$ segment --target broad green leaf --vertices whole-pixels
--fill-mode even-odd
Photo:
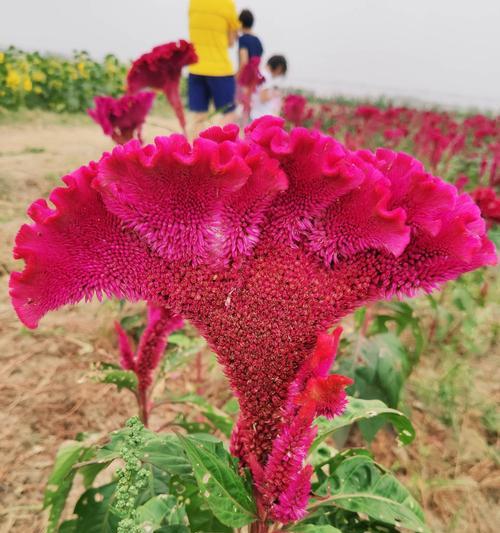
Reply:
[[[193,533],[232,533],[233,529],[226,526],[219,521],[212,512],[207,503],[200,494],[199,488],[194,477],[178,476],[174,476],[171,481],[169,492],[176,497],[178,501],[182,502],[185,506],[186,513],[189,521],[190,529]]]
[[[136,393],[138,382],[137,377],[135,373],[128,370],[124,370],[117,365],[101,362],[98,366],[98,373],[96,377],[96,380],[101,383],[113,384],[117,386],[118,390],[120,391],[124,388]]]
[[[74,465],[81,461],[86,452],[88,452],[88,447],[80,442],[70,442],[65,444],[58,450],[53,468],[48,480],[46,489],[44,495],[44,508],[50,507],[49,517],[47,529],[47,533],[52,533],[56,531],[69,493],[71,489],[76,473],[74,469]]]
[[[362,340],[357,357],[347,357],[341,358],[339,372],[354,379],[354,385],[347,390],[356,392],[356,396],[366,399],[379,399],[391,407],[397,407],[402,387],[411,369],[410,357],[405,347],[397,336],[392,333],[383,333]]]
[[[154,531],[157,533],[190,533],[190,531],[189,527],[183,525],[175,524],[174,525],[170,525],[164,526]]]
[[[323,506],[335,506],[353,512],[365,514],[373,519],[413,531],[420,532],[428,531],[424,523],[423,513],[419,505],[409,492],[398,480],[370,458],[362,455],[357,455],[346,458],[339,464],[331,475],[328,485],[323,484],[320,491],[322,498],[312,503],[309,510],[313,513]]]
[[[288,530],[297,533],[343,533],[335,527],[328,525],[304,524],[306,525],[298,525]]]
[[[241,527],[255,520],[256,516],[256,511],[250,488],[243,478],[238,475],[230,455],[226,452],[224,459],[207,447],[203,441],[190,436],[186,437],[178,435],[180,441],[192,466],[195,477],[201,494],[216,517],[225,525],[236,528]]]
[[[176,498],[171,495],[163,494],[149,499],[144,505],[137,507],[137,521],[146,531],[146,526],[148,531],[157,531],[161,526],[172,525],[178,525],[185,526],[182,523],[182,513],[178,513],[179,505]]]
[[[190,463],[185,456],[184,451],[177,438],[173,435],[158,436],[145,444],[142,450],[140,458],[143,463],[148,463],[153,465],[159,469],[169,473],[171,475],[187,475],[192,473],[192,468]]]
[[[120,519],[112,510],[112,503],[116,486],[115,482],[95,489],[88,489],[79,499],[75,507],[75,513],[77,516],[75,533],[115,533]]]
[[[60,526],[58,530],[58,533],[77,533],[77,520],[65,520]]]
[[[378,400],[366,400],[350,397],[345,411],[342,415],[329,420],[323,417],[319,417],[316,421],[318,428],[318,433],[311,447],[311,452],[315,450],[319,445],[322,442],[336,431],[342,428],[364,420],[376,420],[383,423],[391,423],[398,435],[398,439],[401,444],[406,445],[412,442],[415,436],[415,430],[410,420],[402,412],[388,407],[382,402]]]

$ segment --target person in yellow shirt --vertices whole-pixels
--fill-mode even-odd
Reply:
[[[197,115],[196,122],[201,122],[206,118],[211,100],[216,110],[225,114],[225,123],[234,120],[236,86],[233,66],[229,56],[229,49],[236,40],[239,23],[234,0],[190,0],[189,9],[189,25],[190,39],[195,48],[199,61],[189,67],[188,92],[189,109]]]

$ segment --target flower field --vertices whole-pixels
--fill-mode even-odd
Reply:
[[[111,56],[101,65],[80,54],[69,62],[9,49],[1,58],[0,83],[0,197],[1,274],[0,327],[2,445],[1,476],[5,497],[0,516],[5,532],[90,532],[273,533],[280,531],[339,533],[415,531],[492,533],[497,529],[496,500],[500,476],[497,453],[499,390],[494,356],[498,354],[500,280],[496,263],[500,218],[500,117],[311,98],[292,93],[284,101],[282,116],[258,119],[241,132],[235,124],[207,129],[192,143],[170,132],[187,129],[179,89],[181,67],[195,60],[189,44],[183,41],[156,48],[137,59],[130,73]],[[162,89],[179,122],[153,102],[155,95],[134,87]]]

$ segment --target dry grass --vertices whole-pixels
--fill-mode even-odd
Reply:
[[[125,393],[118,394],[114,387],[95,384],[87,377],[93,361],[116,359],[115,339],[111,327],[118,313],[117,304],[89,305],[69,308],[50,314],[37,331],[28,331],[20,325],[10,306],[7,294],[7,273],[20,267],[11,258],[12,237],[26,219],[24,212],[30,201],[48,193],[61,176],[111,148],[110,143],[86,117],[68,118],[40,113],[29,113],[17,120],[2,118],[0,124],[0,496],[0,533],[43,533],[45,516],[41,508],[43,489],[57,449],[63,440],[74,438],[78,432],[100,433],[119,427],[135,410],[134,400]],[[390,434],[380,433],[374,445],[376,455],[385,464],[392,467],[422,501],[432,530],[436,532],[492,533],[497,531],[500,520],[496,507],[500,484],[494,411],[499,399],[498,372],[493,356],[498,354],[497,344],[470,356],[451,350],[434,350],[426,354],[410,381],[405,401],[412,414],[419,436],[409,448],[397,448]],[[484,328],[488,329],[500,316],[498,304],[492,301],[485,311]],[[163,132],[157,125],[172,126],[165,118],[155,117],[145,133],[148,139]],[[221,377],[204,393],[227,395]],[[176,379],[176,386],[184,390],[194,387],[185,374]],[[156,414],[153,427],[170,415],[164,411]],[[453,409],[451,420],[442,416]],[[488,331],[479,331],[477,335],[488,335]]]

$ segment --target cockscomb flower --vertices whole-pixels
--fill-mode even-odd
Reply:
[[[478,206],[482,215],[486,221],[489,228],[496,224],[500,224],[500,196],[497,196],[493,188],[487,187],[478,187],[469,193]]]
[[[131,370],[137,375],[138,387],[137,393],[141,419],[147,426],[150,407],[150,400],[147,393],[153,381],[153,374],[162,359],[170,333],[182,327],[183,321],[181,317],[172,314],[170,310],[150,304],[148,304],[146,328],[142,334],[135,355],[131,343],[126,333],[118,322],[114,324],[118,335],[120,354],[120,365],[126,370]]]
[[[185,40],[181,40],[154,47],[150,52],[144,54],[134,61],[127,75],[127,83],[129,92],[134,93],[146,87],[162,90],[176,114],[183,131],[186,125],[183,108],[180,96],[179,86],[182,68],[198,61],[193,45]]]
[[[153,92],[142,92],[134,95],[125,95],[119,98],[115,98],[107,96],[99,96],[94,98],[95,108],[88,110],[88,113],[95,122],[100,125],[105,135],[109,136],[118,144],[123,144],[132,139],[135,135],[142,143],[141,134],[141,130],[147,115],[152,105],[155,95]]]
[[[157,138],[154,145],[142,147],[136,140],[115,148],[113,152],[63,178],[66,187],[54,189],[49,198],[56,208],[51,209],[43,199],[33,203],[28,212],[35,223],[21,227],[16,239],[15,257],[26,261],[24,272],[11,274],[10,287],[13,304],[22,322],[33,329],[47,311],[101,294],[134,300],[142,299],[190,321],[206,339],[222,364],[240,404],[240,414],[232,441],[232,450],[257,478],[284,445],[296,446],[298,465],[311,438],[309,422],[317,411],[330,415],[342,410],[344,379],[327,378],[333,350],[314,350],[330,342],[321,335],[348,313],[367,302],[431,290],[465,272],[496,262],[495,246],[487,239],[479,210],[468,195],[458,195],[456,188],[425,172],[421,164],[408,155],[387,150],[351,152],[330,137],[300,127],[286,133],[282,118],[264,117],[252,123],[241,140],[236,126],[206,130],[191,146],[181,134]],[[286,509],[287,503],[303,507],[309,471],[300,468],[281,483],[297,495],[288,492],[282,503],[268,500],[267,512],[284,517],[303,513],[303,508]]]
[[[287,121],[296,126],[300,126],[303,125],[304,121],[312,117],[312,109],[307,110],[307,100],[304,96],[296,94],[289,94],[284,100],[282,110],[282,115]]]

